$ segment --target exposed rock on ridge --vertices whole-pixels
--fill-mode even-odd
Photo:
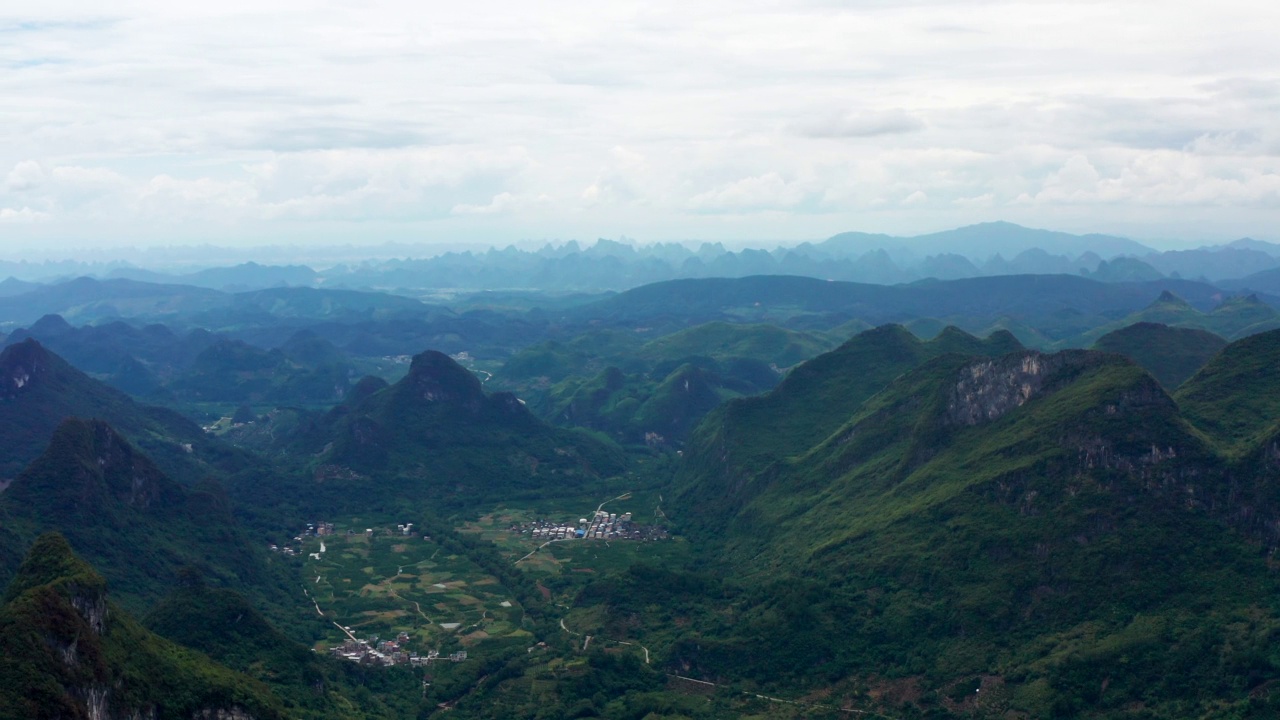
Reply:
[[[87,718],[94,720],[187,717],[232,720],[282,717],[276,702],[261,684],[216,666],[202,656],[172,644],[142,629],[128,614],[118,611],[108,599],[106,581],[90,566],[78,558],[62,535],[47,533],[36,540],[0,607],[0,678],[0,718]]]
[[[971,426],[996,420],[1008,412],[1021,406],[1041,392],[1047,378],[1067,367],[1082,367],[1090,363],[1091,354],[1079,352],[1064,352],[1048,355],[1031,351],[972,363],[960,371],[958,380],[949,392],[946,405],[946,423]]]
[[[7,349],[0,356],[0,399],[10,400],[29,389],[45,372],[49,365],[47,352],[36,340],[28,339]]]

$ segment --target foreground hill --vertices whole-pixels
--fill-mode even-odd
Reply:
[[[104,422],[69,419],[58,427],[44,452],[0,494],[0,514],[8,531],[7,544],[24,543],[42,532],[59,530],[77,550],[110,578],[124,602],[135,610],[163,596],[184,566],[196,569],[217,583],[254,590],[260,596],[280,597],[261,552],[251,546],[234,521],[219,487],[207,482],[188,489],[171,480],[145,456]],[[0,563],[0,586],[16,568]]]
[[[801,366],[823,371],[808,383],[833,382],[804,402],[782,403],[791,379],[765,398],[774,411],[749,417],[730,412],[753,401],[732,403],[710,417],[690,443],[669,511],[719,564],[710,576],[674,576],[603,584],[579,600],[608,634],[648,627],[647,642],[668,642],[667,663],[692,677],[820,687],[852,697],[880,697],[877,708],[916,712],[1008,712],[1036,717],[1152,717],[1263,717],[1276,710],[1266,681],[1280,672],[1280,658],[1260,650],[1280,627],[1279,585],[1263,550],[1274,543],[1280,500],[1274,481],[1274,445],[1261,442],[1237,463],[1188,421],[1156,380],[1122,357],[1089,351],[1015,352],[994,359],[941,353],[869,392],[839,376],[841,349]],[[1254,390],[1225,387],[1269,358],[1260,335],[1228,347],[1196,377],[1218,375],[1225,397],[1238,399]],[[667,632],[636,611],[654,605],[681,607],[682,625],[701,629],[696,635]],[[767,446],[775,428],[811,428]],[[851,410],[843,397],[859,398]]]
[[[361,719],[412,716],[416,711],[421,690],[419,680],[408,673],[368,668],[320,655],[288,637],[272,626],[244,596],[230,589],[209,587],[197,574],[185,573],[180,585],[144,617],[145,626],[156,634],[206,655],[218,663],[262,682],[278,697],[290,717]]]
[[[1094,344],[1093,349],[1124,355],[1148,371],[1167,389],[1175,389],[1197,371],[1227,344],[1226,340],[1208,331],[1192,328],[1178,328],[1151,322],[1142,322],[1105,334]]]
[[[887,325],[857,335],[839,347],[794,369],[778,387],[766,395],[732,401],[714,410],[692,435],[686,465],[708,473],[716,472],[739,483],[771,463],[802,452],[840,427],[863,403],[899,375],[932,358],[949,354],[976,355],[1001,355],[1021,348],[1014,336],[1000,331],[983,340],[951,327],[932,340],[924,342],[900,326]]]
[[[1251,336],[1231,344],[1225,348],[1178,389],[1175,397],[1186,415],[1193,423],[1225,447],[1240,451],[1248,450],[1258,443],[1264,435],[1272,434],[1280,414],[1280,329]]]
[[[216,664],[200,653],[181,647],[146,630],[108,598],[106,581],[73,553],[68,543],[55,533],[39,537],[7,590],[0,611],[0,718],[18,720],[41,718],[232,718],[262,720],[287,717],[279,702],[263,684]]]

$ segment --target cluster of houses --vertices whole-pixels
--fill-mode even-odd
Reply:
[[[293,541],[299,545],[308,537],[326,537],[335,535],[335,528],[332,522],[319,521],[315,523],[308,523],[305,530],[298,536],[293,537]],[[410,523],[396,524],[396,531],[386,530],[387,534],[402,536],[412,536],[414,524]],[[300,547],[294,547],[287,544],[283,547],[272,543],[268,548],[273,552],[280,552],[286,555],[298,555],[301,551]],[[366,538],[373,538],[376,531],[372,528],[366,528],[363,533]],[[346,536],[358,535],[355,530],[347,529]]]
[[[576,524],[567,524],[562,522],[539,519],[527,524],[511,525],[510,531],[529,535],[535,540],[592,539],[615,540],[637,540],[642,541],[664,539],[669,536],[664,527],[649,525],[638,525],[633,522],[631,513],[618,514],[597,510],[592,518],[580,518]]]
[[[467,651],[463,650],[442,657],[439,650],[429,650],[425,656],[415,651],[408,651],[403,647],[410,639],[408,635],[402,631],[395,640],[381,640],[376,636],[360,640],[350,638],[340,645],[330,649],[330,653],[337,658],[367,665],[394,666],[399,665],[422,666],[437,662],[461,662],[467,660]]]

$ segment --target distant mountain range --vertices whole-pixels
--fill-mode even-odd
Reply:
[[[930,278],[941,280],[1016,274],[1081,274],[1105,281],[1187,278],[1210,281],[1239,280],[1280,267],[1280,245],[1246,238],[1224,245],[1163,252],[1123,237],[1095,234],[1076,235],[994,222],[912,237],[848,232],[823,241],[734,251],[719,243],[703,243],[696,247],[678,243],[638,245],[601,238],[593,244],[548,244],[538,250],[502,249],[452,251],[428,257],[401,257],[335,265],[274,265],[249,262],[170,273],[122,264],[104,265],[67,261],[43,265],[0,262],[0,277],[16,277],[0,284],[0,298],[29,290],[26,281],[57,282],[83,275],[105,280],[133,280],[234,293],[278,287],[310,287],[387,290],[413,295],[446,294],[462,291],[527,289],[562,292],[621,290],[671,279],[782,274],[879,284],[894,284]],[[1272,292],[1273,284],[1244,284],[1251,289]],[[187,302],[210,301],[196,292]]]

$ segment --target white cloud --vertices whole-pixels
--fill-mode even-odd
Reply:
[[[43,221],[49,218],[48,214],[25,206],[21,208],[0,208],[0,223],[31,223]]]
[[[919,205],[928,202],[928,195],[920,190],[916,190],[903,199],[900,204],[904,206],[910,206]]]
[[[9,192],[24,192],[32,190],[39,186],[44,178],[44,173],[39,163],[31,160],[26,160],[16,164],[6,177],[5,186]]]
[[[994,193],[986,193],[978,196],[957,198],[951,202],[957,206],[981,208],[990,207],[994,205],[996,199]]]
[[[1067,160],[1061,168],[1047,176],[1038,192],[1019,196],[1019,202],[1041,204],[1056,203],[1096,205],[1123,204],[1138,206],[1206,206],[1231,207],[1250,205],[1272,208],[1280,207],[1280,162],[1273,163],[1270,169],[1260,167],[1240,168],[1231,162],[1216,161],[1192,154],[1166,150],[1134,152],[1113,172],[1104,174],[1083,155],[1076,155]]]
[[[746,177],[694,196],[687,202],[690,208],[699,211],[752,210],[785,209],[796,206],[804,200],[806,193],[798,182],[785,180],[777,172],[770,172],[758,176]]]
[[[818,138],[866,138],[915,132],[925,128],[924,121],[900,108],[888,110],[851,113],[804,121],[795,126],[801,135]]]
[[[510,192],[504,192],[494,196],[489,203],[483,205],[463,204],[458,204],[453,207],[451,213],[459,215],[491,215],[507,211],[512,208],[516,200]]]
[[[619,232],[643,238],[813,238],[848,229],[918,232],[1011,213],[1010,219],[1048,224],[1056,218],[1103,231],[1157,218],[1151,233],[1178,236],[1239,225],[1246,205],[1252,234],[1278,239],[1280,152],[1280,50],[1270,30],[1280,24],[1280,5],[1231,0],[1211,4],[1173,0],[1156,13],[1142,0],[1044,5],[1034,0],[968,3],[951,0],[843,3],[779,0],[763,3],[635,3],[487,0],[481,7],[380,1],[359,7],[287,0],[230,0],[212,6],[133,0],[111,6],[109,18],[86,0],[52,0],[0,12],[6,42],[0,48],[0,95],[18,99],[0,126],[0,209],[43,221],[39,230],[10,226],[13,241],[200,241],[318,234],[364,241],[431,236],[502,243],[529,236],[588,237]],[[1194,217],[1146,210],[1194,206]]]

